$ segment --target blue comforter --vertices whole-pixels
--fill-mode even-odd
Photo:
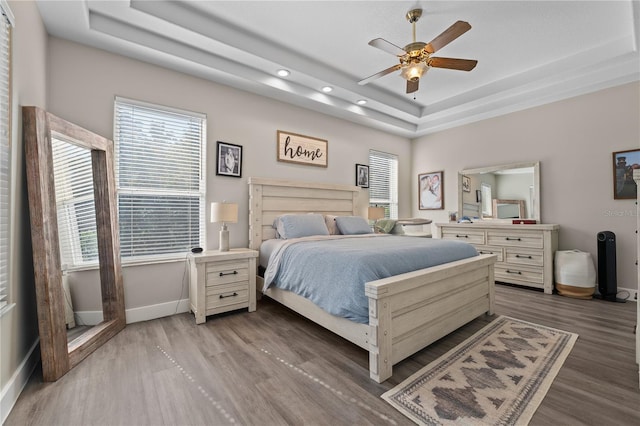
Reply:
[[[364,283],[400,274],[471,257],[478,254],[474,247],[464,242],[448,240],[371,234],[372,235],[309,237],[283,241],[271,254],[265,276],[265,290],[271,285],[294,292],[310,300],[328,313],[362,323],[368,323],[368,301],[364,292]]]

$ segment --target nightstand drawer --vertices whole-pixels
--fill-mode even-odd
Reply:
[[[245,307],[248,305],[249,295],[249,286],[247,282],[215,286],[207,288],[206,293],[206,305],[207,315],[212,310],[231,307],[233,305],[243,304],[241,307]]]
[[[207,263],[206,268],[206,287],[215,286],[238,282],[245,282],[248,280],[249,272],[249,267],[248,260],[243,259],[241,260],[236,260],[215,262]]]

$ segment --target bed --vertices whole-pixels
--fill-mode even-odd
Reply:
[[[368,300],[369,324],[360,323],[329,314],[307,299],[292,292],[273,287],[267,288],[264,294],[296,312],[368,351],[370,378],[380,383],[392,376],[392,366],[477,317],[483,314],[494,314],[494,278],[493,265],[496,259],[494,255],[481,255],[470,258],[365,283],[365,294]],[[276,238],[276,232],[272,225],[275,219],[283,214],[296,213],[315,213],[340,216],[363,216],[369,201],[357,202],[362,189],[352,186],[271,179],[251,177],[249,181],[250,199],[249,217],[250,225],[250,248],[258,250],[263,241]],[[263,278],[257,276],[257,288],[263,289]]]

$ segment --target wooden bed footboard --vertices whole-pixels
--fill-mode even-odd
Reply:
[[[392,376],[392,366],[484,313],[492,315],[494,310],[494,277],[493,266],[496,260],[496,255],[484,255],[366,283],[365,293],[369,299],[370,334],[369,343],[369,356],[370,378],[380,383]]]

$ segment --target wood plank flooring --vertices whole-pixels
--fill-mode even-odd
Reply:
[[[444,353],[490,322],[492,318],[483,316],[395,366],[393,377],[381,385],[368,379],[368,353],[271,301],[262,299],[255,313],[243,311],[210,317],[205,324],[197,326],[191,313],[130,325],[57,382],[42,384],[40,371],[35,372],[4,425],[318,425],[407,425],[412,423],[380,398],[381,394]],[[530,290],[498,285],[496,293],[497,313],[577,333],[579,338],[530,424],[535,425],[640,425],[640,394],[634,348],[635,304],[571,299]]]

